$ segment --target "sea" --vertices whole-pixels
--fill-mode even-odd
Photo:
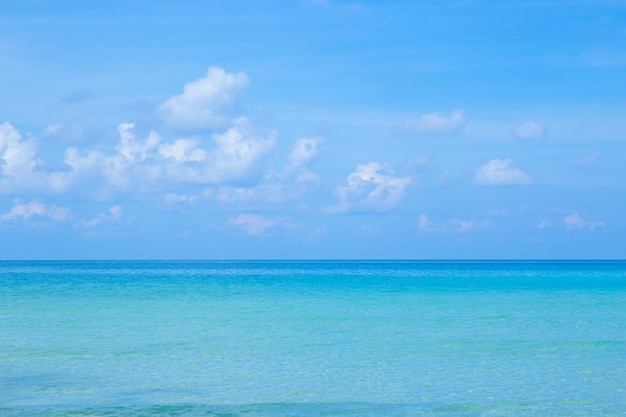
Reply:
[[[219,416],[223,417],[398,416],[626,416],[626,261],[1,261],[0,266],[0,416]]]

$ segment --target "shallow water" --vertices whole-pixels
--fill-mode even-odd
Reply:
[[[98,416],[423,416],[525,416],[626,415],[626,262],[377,262],[289,262],[285,261],[241,262],[4,262],[0,263],[0,415],[17,416],[93,415]]]

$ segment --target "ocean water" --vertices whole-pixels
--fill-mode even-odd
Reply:
[[[552,416],[626,416],[626,261],[527,262],[287,261],[203,261],[43,262],[0,262],[0,416]]]

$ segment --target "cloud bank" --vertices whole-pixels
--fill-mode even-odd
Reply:
[[[262,159],[272,150],[276,141],[273,134],[267,139],[255,136],[247,119],[239,118],[234,126],[223,132],[212,134],[213,148],[205,147],[199,138],[182,138],[163,143],[161,136],[153,131],[143,140],[136,137],[133,123],[122,123],[118,129],[120,138],[113,154],[107,154],[95,149],[83,155],[75,148],[69,148],[66,152],[65,163],[72,168],[72,174],[75,178],[101,175],[105,178],[108,185],[118,189],[126,189],[132,183],[164,184],[169,183],[221,184],[254,181]]]

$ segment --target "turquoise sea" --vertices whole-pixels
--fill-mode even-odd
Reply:
[[[523,416],[626,416],[626,261],[600,261],[140,261],[0,262],[0,416]]]

